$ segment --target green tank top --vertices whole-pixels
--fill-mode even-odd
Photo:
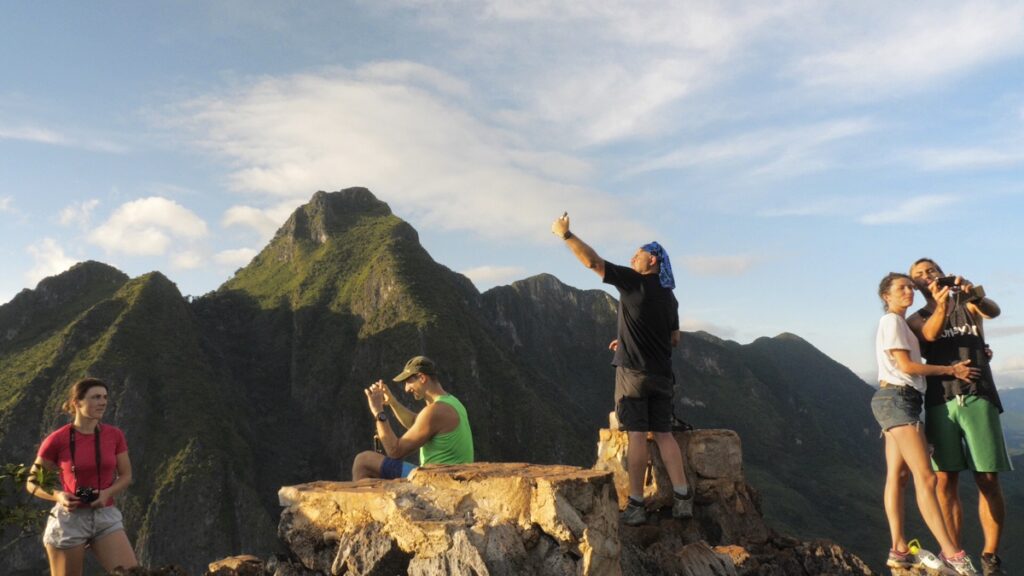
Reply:
[[[436,401],[451,406],[459,415],[459,425],[450,432],[436,435],[420,448],[420,465],[435,464],[459,464],[472,463],[474,459],[474,452],[472,434],[466,410],[462,403],[452,395],[440,396]]]

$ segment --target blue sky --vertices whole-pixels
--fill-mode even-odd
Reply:
[[[481,290],[546,271],[581,289],[601,287],[548,232],[550,222],[567,209],[574,231],[609,261],[625,263],[637,246],[655,238],[668,248],[676,271],[683,327],[743,342],[793,331],[866,378],[874,379],[873,338],[880,307],[875,291],[880,277],[924,255],[984,286],[1005,312],[987,326],[1000,385],[1024,385],[1024,271],[1020,270],[1024,217],[1024,5],[1012,2],[937,2],[903,7],[881,2],[738,2],[377,0],[373,2],[300,2],[5,3],[0,32],[0,258],[0,302],[83,259],[104,261],[134,275],[160,269],[188,295],[212,291],[259,250],[292,210],[318,191],[365,185],[415,227],[435,259],[469,276]]]

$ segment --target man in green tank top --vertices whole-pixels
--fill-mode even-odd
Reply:
[[[461,464],[474,462],[474,455],[472,434],[466,409],[459,400],[445,391],[437,377],[435,362],[424,356],[416,356],[407,362],[404,369],[393,381],[404,384],[405,391],[427,404],[418,414],[396,400],[389,387],[380,379],[365,390],[370,410],[374,417],[376,429],[386,456],[372,451],[360,452],[353,461],[352,479],[381,478],[390,479],[407,477],[416,466],[401,460],[418,449],[421,465],[438,464]],[[399,438],[393,430],[385,406],[389,406],[394,417],[408,431]]]

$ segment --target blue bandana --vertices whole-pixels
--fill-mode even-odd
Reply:
[[[658,242],[654,241],[641,247],[642,250],[649,253],[655,257],[660,265],[659,280],[662,287],[670,289],[675,289],[675,282],[668,254]]]

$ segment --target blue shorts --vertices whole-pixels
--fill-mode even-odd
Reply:
[[[407,478],[412,471],[417,467],[407,462],[389,457],[385,457],[381,465],[380,472],[380,478],[385,479],[392,479]]]
[[[923,395],[917,390],[909,386],[895,386],[891,385],[877,390],[871,400],[871,409],[876,420],[879,424],[883,432],[899,426],[911,424],[920,424],[923,405]]]

